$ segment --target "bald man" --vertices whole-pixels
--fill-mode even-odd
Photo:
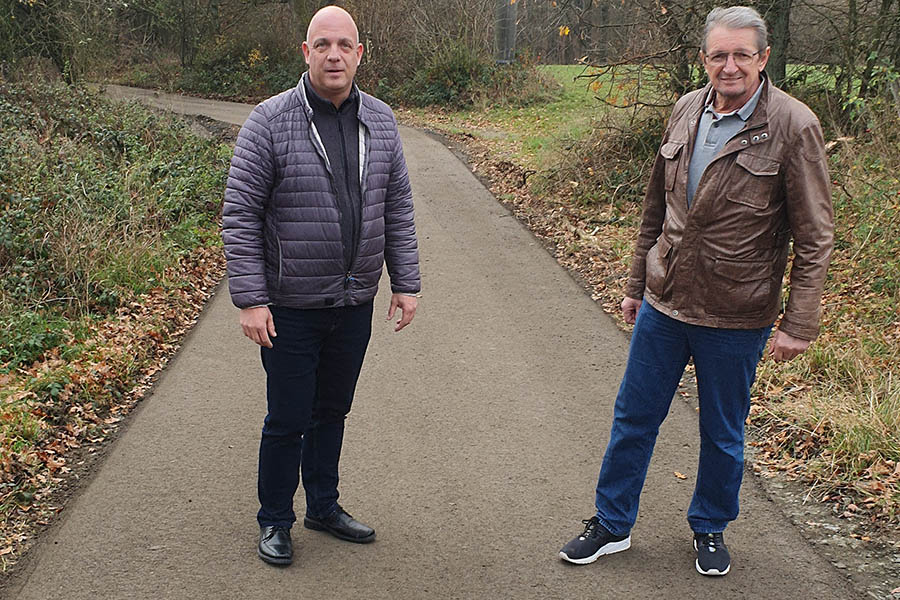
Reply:
[[[225,193],[223,232],[231,298],[240,311],[240,324],[245,335],[259,346],[266,376],[267,414],[264,422],[259,455],[258,490],[259,558],[273,565],[288,565],[294,560],[290,530],[295,520],[293,499],[302,477],[306,498],[304,526],[352,543],[374,542],[375,530],[353,518],[338,503],[338,466],[345,424],[370,336],[374,299],[383,265],[387,266],[392,294],[386,318],[398,317],[394,331],[403,330],[414,318],[420,281],[411,189],[395,118],[389,106],[358,89],[353,80],[363,52],[354,18],[342,9],[331,5],[313,15],[302,48],[308,67],[297,86],[257,105],[238,135]]]

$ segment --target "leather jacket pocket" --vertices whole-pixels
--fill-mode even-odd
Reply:
[[[718,258],[713,262],[709,285],[710,292],[707,309],[710,314],[725,316],[730,315],[754,315],[768,310],[773,299],[772,261],[747,261]]]
[[[763,156],[759,156],[745,152],[740,152],[736,158],[735,177],[726,183],[725,195],[727,199],[733,202],[759,209],[763,209],[767,207],[773,195],[774,188],[777,184],[780,165],[777,161]]]
[[[665,191],[671,191],[674,189],[677,173],[679,158],[680,153],[685,144],[682,142],[670,142],[661,145],[660,154],[665,160]]]
[[[664,235],[660,235],[655,245],[651,247],[646,256],[645,261],[645,287],[657,298],[664,299],[666,295],[666,278],[668,274],[671,257],[673,250],[672,246],[668,239]]]

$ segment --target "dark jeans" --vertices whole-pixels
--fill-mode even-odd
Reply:
[[[688,521],[693,531],[700,533],[720,533],[738,514],[738,495],[743,473],[744,423],[749,412],[750,391],[771,327],[747,330],[711,328],[687,324],[663,314],[644,302],[641,307],[633,333],[626,370],[615,403],[613,424],[596,489],[597,518],[611,533],[627,535],[636,520],[640,495],[659,428],[665,418],[687,362],[692,356],[696,370],[700,408],[699,421],[699,465],[694,494],[688,513]]]
[[[261,507],[257,514],[260,526],[291,526],[296,519],[293,509],[293,497],[298,487],[301,472],[306,498],[306,515],[318,518],[327,516],[338,507],[338,466],[342,444],[345,417],[349,412],[371,332],[373,305],[372,301],[358,306],[306,310],[270,307],[278,336],[272,339],[273,348],[261,348],[262,362],[267,375],[267,414],[262,432],[259,459],[258,493]]]

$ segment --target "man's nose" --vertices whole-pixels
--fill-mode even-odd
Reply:
[[[733,55],[729,53],[726,58],[726,62],[722,70],[727,70],[731,72],[739,69],[734,59]]]

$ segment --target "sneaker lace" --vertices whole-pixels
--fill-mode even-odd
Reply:
[[[724,539],[722,533],[710,533],[704,535],[700,538],[699,543],[709,548],[709,552],[714,552],[718,549],[724,547]]]
[[[581,537],[588,538],[595,537],[599,523],[599,522],[596,516],[589,519],[583,520],[582,519],[582,523],[586,525]]]

